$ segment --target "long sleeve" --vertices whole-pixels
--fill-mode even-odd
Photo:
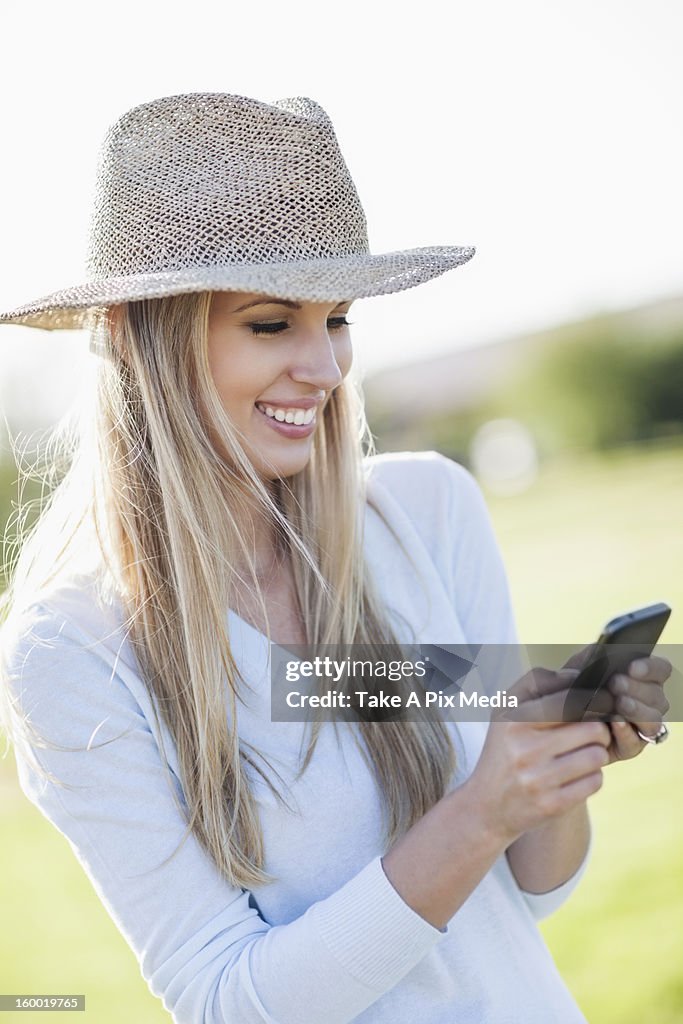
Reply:
[[[345,1024],[400,981],[445,936],[404,903],[385,876],[379,855],[290,923],[270,926],[251,902],[249,892],[229,885],[191,833],[177,849],[186,831],[181,783],[172,775],[173,788],[150,721],[126,680],[131,666],[110,667],[75,623],[45,606],[35,606],[3,633],[3,657],[8,670],[3,681],[16,705],[52,747],[15,748],[20,783],[25,794],[66,837],[108,911],[134,951],[152,992],[161,998],[177,1024],[262,1024]],[[29,763],[31,750],[41,766],[64,784],[44,780]]]
[[[507,576],[484,497],[474,477],[462,466],[444,458],[452,483],[451,522],[459,522],[454,536],[453,561],[453,600],[469,643],[485,644],[484,656],[488,655],[489,671],[493,672],[495,663],[504,664],[503,677],[509,682],[530,668],[519,643]],[[561,885],[545,893],[530,893],[519,889],[535,920],[539,920],[555,912],[571,895],[585,872],[590,855],[590,842],[586,854],[574,875]]]
[[[451,616],[441,613],[442,626],[430,632],[430,641],[442,646],[466,644],[478,670],[478,688],[504,689],[523,675],[530,667],[524,646],[520,646],[506,571],[485,499],[476,480],[466,468],[436,451],[384,453],[369,460],[371,478],[376,482],[373,495],[403,537],[410,537],[410,558],[420,562],[420,578],[426,580],[428,613],[424,613],[420,590],[407,583],[401,589],[411,594],[408,600],[415,621],[427,621],[443,598]],[[559,887],[542,895],[521,890],[504,856],[501,861],[501,868],[533,917],[540,920],[561,906],[578,883],[587,866],[589,850],[574,876]],[[485,740],[488,725],[483,719],[462,721],[459,731],[467,741],[467,772],[474,770]],[[382,571],[381,554],[375,560],[377,575]],[[393,580],[398,582],[401,562],[397,561]],[[380,532],[373,536],[374,545],[379,548]]]

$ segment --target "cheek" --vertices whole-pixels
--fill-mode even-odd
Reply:
[[[235,366],[227,357],[226,353],[219,350],[213,355],[209,357],[209,367],[214,385],[224,407],[228,410],[234,402],[239,390],[235,385],[236,378],[234,372]]]
[[[208,338],[207,355],[207,361],[211,377],[218,392],[222,394],[226,384],[229,379],[228,372],[230,357],[229,347],[219,335],[214,335],[210,329]]]
[[[245,407],[252,405],[260,392],[270,381],[272,373],[268,360],[259,357],[253,346],[210,342],[207,355],[210,373],[217,391],[226,410],[238,416]]]
[[[342,375],[346,377],[350,370],[353,363],[353,344],[349,335],[345,339],[341,340],[335,351],[335,355],[336,361]]]

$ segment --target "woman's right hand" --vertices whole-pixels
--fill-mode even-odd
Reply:
[[[477,792],[479,806],[492,830],[506,846],[524,833],[566,813],[599,790],[602,784],[602,768],[608,764],[611,733],[607,724],[601,721],[563,722],[561,711],[569,684],[578,673],[577,669],[551,670],[536,667],[520,679],[509,692],[518,695],[519,706],[493,718],[478,762],[470,779],[470,786]]]
[[[608,762],[609,726],[599,721],[562,724],[562,710],[569,683],[576,677],[577,669],[554,671],[538,668],[524,675],[508,692],[518,696],[519,705],[491,722],[479,761],[467,781],[450,791],[397,840],[381,860],[388,879],[409,906],[440,930],[446,925],[502,854],[522,835],[572,809],[601,787],[601,768]]]

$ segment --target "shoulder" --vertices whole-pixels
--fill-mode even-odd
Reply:
[[[10,608],[1,630],[3,663],[16,663],[37,649],[59,650],[74,647],[89,647],[94,653],[121,644],[124,634],[121,604],[105,598],[99,588],[95,577],[88,575],[77,575],[44,588],[27,599],[17,599]]]
[[[454,574],[459,573],[464,552],[479,558],[492,541],[487,507],[478,483],[468,469],[436,451],[382,453],[366,459],[368,545],[375,548],[386,558],[396,551],[396,541],[412,560],[426,557],[441,576],[445,586],[451,591]]]
[[[441,453],[434,450],[425,451],[406,451],[381,453],[364,457],[365,474],[370,478],[386,481],[399,480],[408,478],[413,481],[428,482],[437,482],[448,477],[453,479],[471,477],[467,469]]]
[[[486,500],[476,479],[465,467],[434,451],[384,454],[366,459],[368,486],[368,505],[387,521],[396,535],[413,551],[418,547],[427,554],[440,575],[468,642],[504,644],[516,644],[516,629],[505,569]],[[383,535],[377,526],[372,538]]]
[[[369,500],[394,500],[415,524],[436,516],[440,519],[447,519],[451,527],[483,512],[485,504],[479,485],[468,469],[439,452],[431,450],[416,452],[391,452],[367,457],[364,461]]]
[[[93,714],[99,715],[114,704],[136,708],[138,703],[134,695],[136,674],[134,660],[128,647],[117,609],[104,605],[86,579],[79,578],[42,592],[29,602],[12,607],[0,631],[0,673],[3,713],[9,720],[29,716],[34,724],[72,738]]]

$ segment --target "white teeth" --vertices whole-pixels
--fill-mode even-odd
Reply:
[[[312,422],[316,414],[316,409],[312,408],[307,410],[299,409],[288,409],[276,408],[259,404],[261,411],[271,418],[275,418],[279,422],[285,422],[297,425],[307,425]]]

